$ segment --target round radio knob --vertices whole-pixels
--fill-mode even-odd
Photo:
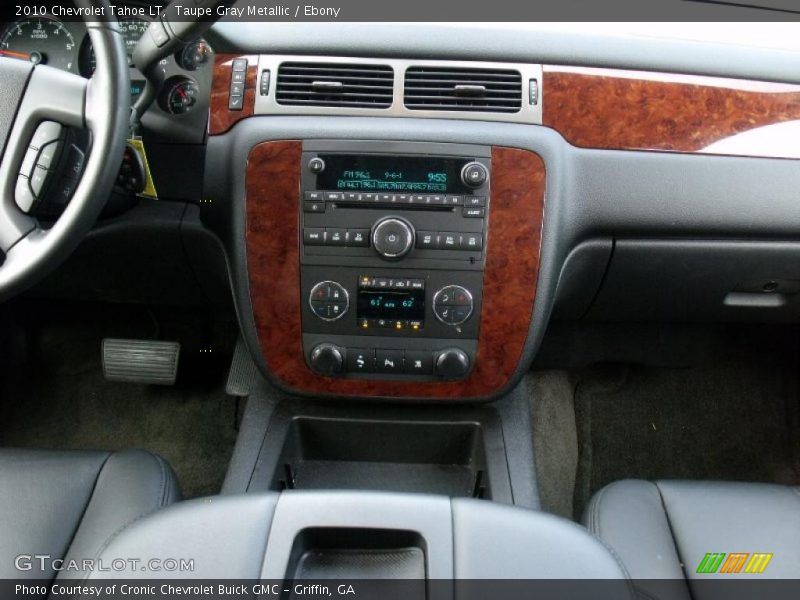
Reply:
[[[344,361],[341,351],[335,345],[328,343],[323,343],[316,346],[312,351],[310,357],[310,362],[313,369],[318,373],[325,376],[332,376],[341,372],[343,367]]]
[[[314,157],[309,161],[308,166],[309,171],[313,174],[318,174],[322,173],[325,169],[326,165],[323,159],[318,157]]]
[[[457,348],[452,348],[441,351],[438,355],[435,362],[436,373],[446,380],[455,380],[463,378],[469,372],[470,364],[469,358],[465,352]]]
[[[398,217],[387,217],[380,220],[372,227],[372,241],[373,247],[383,259],[394,260],[402,258],[413,248],[415,235],[413,227],[410,223]]]
[[[462,183],[466,186],[472,188],[479,188],[488,180],[488,173],[485,167],[481,163],[475,162],[468,163],[462,168],[460,176]]]

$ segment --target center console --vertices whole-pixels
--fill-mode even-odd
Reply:
[[[487,399],[509,388],[520,374],[531,322],[538,275],[545,174],[542,159],[531,151],[465,144],[388,141],[316,140],[274,141],[255,145],[249,156],[246,182],[247,256],[251,303],[266,374],[278,385],[292,392],[316,395],[414,399],[429,398]]]
[[[320,375],[363,379],[454,380],[466,378],[475,363],[485,263],[484,241],[488,227],[491,171],[489,148],[475,146],[392,144],[369,142],[308,142],[301,158],[302,230],[300,256],[303,338],[304,354],[309,366]]]

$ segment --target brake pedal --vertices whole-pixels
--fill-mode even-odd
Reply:
[[[122,339],[104,338],[102,342],[102,358],[103,374],[106,380],[111,381],[161,385],[173,385],[176,379],[180,350],[180,344],[175,342]]]

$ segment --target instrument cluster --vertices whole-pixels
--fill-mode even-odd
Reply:
[[[0,24],[0,56],[30,61],[37,64],[44,64],[89,78],[93,75],[96,65],[95,53],[85,25],[81,22],[64,21],[52,16],[30,16],[5,24]],[[161,61],[161,66],[164,70],[164,86],[159,95],[158,108],[171,115],[183,115],[192,111],[197,105],[205,78],[196,76],[197,72],[207,65],[213,64],[211,49],[205,40],[200,39],[182,47],[173,55]],[[131,95],[133,103],[144,88],[144,78],[134,66],[132,56],[137,44],[148,28],[150,20],[144,17],[120,18],[120,27],[124,37],[131,71]]]

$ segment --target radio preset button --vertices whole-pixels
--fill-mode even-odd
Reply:
[[[319,318],[328,321],[335,321],[343,316],[347,313],[349,306],[349,297],[345,288],[337,282],[329,281],[325,281],[316,284],[312,289],[309,295],[309,304],[312,312]]]

